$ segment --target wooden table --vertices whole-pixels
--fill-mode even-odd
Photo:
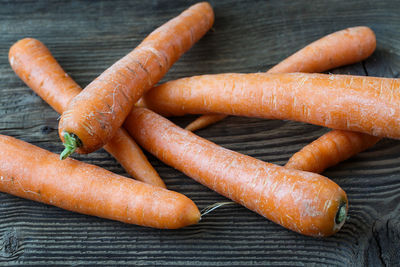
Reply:
[[[305,237],[285,229],[238,205],[222,208],[208,215],[197,225],[178,230],[160,230],[141,227],[78,214],[0,193],[0,265],[103,265],[107,266],[131,264],[162,265],[278,265],[399,266],[400,258],[400,142],[384,139],[372,148],[324,172],[347,192],[350,204],[349,219],[340,232],[332,237],[324,239]],[[63,150],[57,134],[57,119],[59,115],[18,79],[9,66],[7,59],[8,49],[16,41],[24,37],[35,37],[44,42],[64,68],[81,86],[85,86],[105,69],[137,45],[148,33],[196,1],[156,1],[0,1],[0,132],[29,142],[57,153]],[[365,62],[331,71],[337,73],[392,77],[398,77],[400,69],[400,3],[396,0],[381,1],[365,0],[343,1],[224,1],[211,1],[215,9],[216,19],[213,29],[174,65],[163,81],[182,77],[208,73],[264,71],[307,44],[331,32],[355,25],[368,25],[376,32],[378,43],[377,52]],[[276,164],[284,164],[292,154],[329,130],[324,128],[297,122],[230,117],[221,122],[198,132],[199,135],[230,149]],[[197,183],[148,154],[149,158],[170,189],[186,194],[201,208],[225,198]],[[126,175],[116,161],[104,151],[100,150],[87,156],[74,156],[80,160],[101,166],[116,173]],[[173,118],[178,124],[185,125],[195,117]]]

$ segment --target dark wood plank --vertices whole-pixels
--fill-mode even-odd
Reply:
[[[400,231],[400,141],[384,139],[372,148],[324,172],[347,191],[350,203],[349,221],[337,235],[324,239],[305,237],[287,230],[238,205],[219,209],[207,216],[197,225],[178,230],[168,231],[139,227],[82,215],[0,193],[0,265],[114,265],[118,264],[175,265],[270,265],[293,266],[317,265],[356,266],[398,266],[400,259],[399,251]],[[111,64],[132,49],[153,29],[179,13],[195,1],[156,1],[0,1],[0,132],[29,142],[57,153],[62,150],[57,133],[57,114],[14,75],[7,61],[8,48],[18,39],[29,36],[37,38],[45,43],[69,74],[83,87]],[[362,63],[332,71],[336,73],[398,77],[400,69],[400,5],[396,0],[378,1],[307,1],[237,1],[212,1],[216,15],[216,21],[212,31],[179,60],[163,80],[206,73],[264,71],[303,46],[328,33],[351,26],[368,25],[377,33],[378,51],[369,59]],[[326,132],[325,128],[294,122],[230,117],[198,134],[225,147],[273,163],[284,164],[292,154],[308,143]],[[201,208],[224,198],[195,182],[149,155],[150,160],[165,180],[169,188],[186,194]],[[120,166],[105,151],[101,150],[87,156],[76,156],[81,160],[98,165],[117,173],[126,175]],[[192,120],[193,116],[173,119],[182,126]]]

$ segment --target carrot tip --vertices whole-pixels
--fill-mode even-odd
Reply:
[[[64,132],[63,135],[64,139],[64,143],[63,144],[65,148],[60,155],[60,159],[63,160],[67,158],[70,155],[79,147],[81,143],[79,138],[74,134],[66,132]]]

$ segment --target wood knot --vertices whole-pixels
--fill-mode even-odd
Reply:
[[[42,126],[40,129],[41,133],[43,134],[47,134],[51,133],[53,129],[51,127],[47,126]]]
[[[11,259],[15,257],[17,257],[17,253],[19,249],[19,242],[16,230],[14,228],[13,230],[9,230],[5,232],[2,236],[1,242],[0,253],[0,258]]]
[[[400,256],[400,220],[391,218],[381,218],[373,223],[372,229],[372,234],[368,241],[369,241],[366,250],[364,254],[365,260],[368,266],[400,266],[399,262]]]

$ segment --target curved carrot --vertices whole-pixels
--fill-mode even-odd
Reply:
[[[0,191],[24,198],[56,206],[68,210],[76,212],[143,226],[174,229],[197,223],[200,218],[200,213],[195,204],[188,198],[182,194],[120,176],[99,167],[71,159],[60,161],[58,155],[17,139],[11,137],[0,135]]]
[[[174,115],[218,113],[243,116],[278,119],[286,119],[310,123],[336,129],[347,130],[366,133],[377,136],[400,139],[400,94],[397,93],[400,86],[400,79],[339,75],[293,73],[289,74],[271,74],[257,73],[255,74],[222,74],[197,76],[171,81],[156,87],[143,97],[146,106],[160,114]]]
[[[194,5],[175,18],[166,23],[154,31],[135,49],[110,67],[91,83],[68,104],[68,108],[63,112],[59,125],[59,135],[66,147],[61,155],[62,159],[73,153],[76,148],[78,153],[91,153],[106,144],[120,127],[136,101],[162,78],[175,61],[206,33],[213,24],[214,18],[212,7],[208,3],[204,2]]]
[[[284,167],[317,173],[321,173],[326,169],[339,163],[361,152],[377,143],[382,138],[361,133],[338,130],[332,130],[303,148],[292,156]]]
[[[376,40],[374,32],[369,28],[364,26],[360,26],[346,29],[332,33],[308,45],[272,68],[266,73],[280,73],[303,72],[313,73],[318,72],[322,72],[342,66],[356,63],[367,58],[372,54],[376,47]],[[223,115],[203,115],[188,125],[185,129],[193,131],[206,127],[227,117]]]
[[[80,86],[71,78],[67,74],[61,67],[46,46],[38,40],[31,38],[26,38],[17,42],[10,48],[9,55],[9,60],[12,68],[19,77],[43,99],[51,105],[58,113],[62,113],[66,108],[70,100],[82,90]],[[165,188],[165,184],[151,165],[139,147],[124,129],[120,128],[116,133],[112,139],[103,148],[112,154],[128,173],[138,180]]]
[[[317,174],[293,170],[258,160],[221,147],[217,145],[175,125],[171,122],[157,114],[145,108],[134,108],[125,123],[126,130],[146,149],[165,163],[181,171],[190,177],[215,191],[287,228],[305,235],[316,236],[329,236],[338,231],[345,221],[347,210],[347,198],[345,192],[336,184],[327,178]]]
[[[271,73],[314,72],[321,72],[341,66],[353,64],[369,57],[374,51],[376,47],[376,38],[374,33],[369,27],[362,26],[345,29],[328,35],[310,44],[284,60],[272,68],[267,72]]]

